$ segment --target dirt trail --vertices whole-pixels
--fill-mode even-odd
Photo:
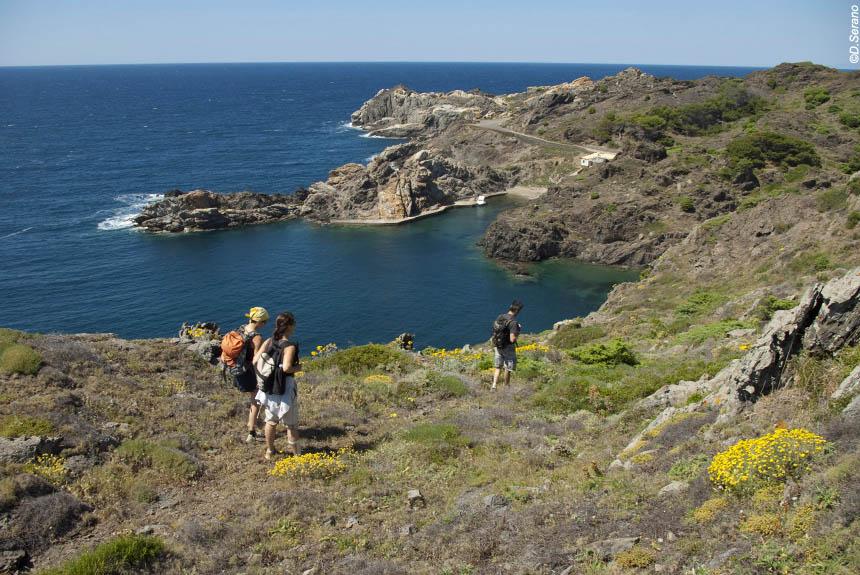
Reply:
[[[537,136],[516,131],[509,128],[501,127],[501,119],[490,119],[486,120],[481,120],[476,123],[468,124],[472,127],[494,131],[501,133],[514,136],[524,141],[537,144],[548,145],[579,151],[591,153],[601,152],[616,153],[618,151],[582,144],[575,144],[564,142],[559,142],[550,140]]]

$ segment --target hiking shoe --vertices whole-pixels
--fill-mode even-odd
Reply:
[[[257,435],[256,430],[249,431],[245,439],[245,443],[248,444],[254,443],[260,439]]]

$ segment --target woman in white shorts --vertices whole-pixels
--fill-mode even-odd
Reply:
[[[295,456],[300,454],[298,431],[298,402],[297,389],[294,374],[301,370],[298,345],[289,340],[295,329],[295,318],[289,311],[277,315],[273,336],[263,344],[260,353],[267,353],[278,360],[273,377],[269,385],[258,392],[256,398],[265,411],[265,432],[266,448],[265,459],[270,460],[275,452],[274,443],[276,427],[279,423],[286,427],[288,448]]]

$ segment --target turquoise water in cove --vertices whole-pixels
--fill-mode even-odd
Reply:
[[[559,83],[587,74],[596,79],[623,69],[623,65],[346,63],[338,64],[242,64],[0,68],[0,326],[47,332],[111,331],[128,338],[172,336],[183,321],[215,321],[229,329],[240,323],[249,306],[263,305],[273,312],[290,309],[298,318],[297,338],[305,347],[333,341],[341,345],[390,340],[403,331],[415,332],[418,346],[452,346],[487,340],[493,318],[516,296],[526,303],[521,320],[526,331],[546,329],[559,319],[583,315],[599,307],[613,284],[636,277],[634,272],[556,261],[536,265],[530,279],[517,278],[483,257],[474,243],[497,213],[514,200],[493,198],[486,207],[458,209],[405,226],[386,228],[333,228],[295,222],[220,232],[175,236],[150,236],[129,228],[130,217],[167,189],[204,187],[218,191],[288,192],[326,177],[328,171],[346,162],[363,162],[397,140],[367,138],[347,125],[350,113],[383,87],[403,83],[418,90],[482,89],[494,93],[522,91],[526,86]],[[752,69],[640,66],[650,73],[688,79],[710,74],[743,75]]]

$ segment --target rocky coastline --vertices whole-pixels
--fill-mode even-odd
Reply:
[[[647,266],[709,219],[728,217],[785,189],[799,186],[807,195],[843,185],[847,177],[835,168],[850,163],[857,137],[844,127],[813,130],[831,120],[826,106],[808,108],[803,119],[796,118],[793,100],[819,84],[836,97],[857,83],[857,75],[810,64],[784,64],[740,79],[708,77],[693,81],[658,78],[631,67],[597,82],[585,77],[554,86],[537,86],[520,93],[495,96],[475,91],[419,93],[404,86],[381,90],[351,115],[352,125],[373,135],[408,138],[407,142],[387,147],[367,164],[348,163],[331,171],[328,178],[288,195],[220,194],[197,190],[187,194],[170,194],[138,215],[134,224],[144,230],[171,233],[228,228],[302,218],[318,223],[401,223],[483,196],[502,193],[516,185],[546,191],[524,206],[502,212],[479,242],[487,256],[512,266],[554,257],[566,257],[594,263],[629,266]],[[786,170],[796,166],[791,160],[743,160],[757,165],[740,169],[727,151],[751,132],[779,131],[778,136],[807,143],[817,160],[786,180]],[[607,151],[609,159],[585,164],[594,151]],[[782,200],[797,205],[802,196],[787,196]]]

